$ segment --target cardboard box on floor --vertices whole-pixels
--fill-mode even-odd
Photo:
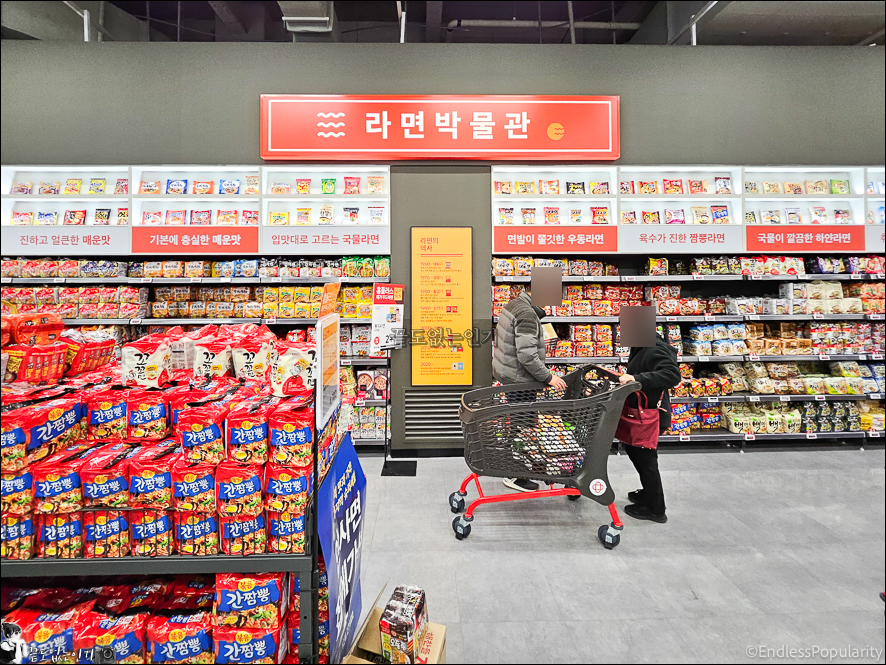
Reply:
[[[386,583],[373,603],[373,608],[361,626],[354,645],[349,653],[342,659],[344,664],[371,664],[382,661],[382,646],[379,622],[385,607],[379,607],[378,603],[388,585]],[[420,653],[416,663],[431,665],[446,664],[446,626],[429,621],[425,639],[421,646]]]

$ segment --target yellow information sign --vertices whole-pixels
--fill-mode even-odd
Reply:
[[[473,385],[471,340],[472,330],[472,229],[468,227],[413,227],[411,240],[412,260],[412,385]]]

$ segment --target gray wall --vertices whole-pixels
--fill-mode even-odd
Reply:
[[[2,82],[2,163],[255,163],[259,158],[259,95],[263,93],[389,93],[590,94],[621,95],[622,163],[875,164],[884,163],[884,59],[881,49],[864,47],[708,47],[413,44],[109,43],[92,44],[4,41],[0,46]]]

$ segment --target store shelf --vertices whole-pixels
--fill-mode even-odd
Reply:
[[[262,323],[266,325],[315,325],[319,319],[315,318],[278,318],[273,319],[267,318],[261,320]]]
[[[834,321],[857,320],[865,320],[865,314],[824,314],[820,315],[802,314],[795,315],[783,314],[764,315],[756,314],[754,315],[744,315],[744,320],[749,321],[806,321],[817,320]]]
[[[656,316],[656,322],[690,322],[688,323],[697,322],[701,323],[708,322],[740,322],[744,320],[741,315],[698,315],[694,316]]]
[[[68,285],[97,284],[128,284],[133,283],[134,278],[124,277],[79,277],[75,278],[53,278],[54,283],[63,279],[64,283]],[[14,278],[13,283],[20,283],[26,280],[15,280]],[[45,277],[41,282],[46,283]],[[35,280],[27,280],[32,283]]]
[[[326,195],[318,194],[303,195],[293,194],[283,195],[267,194],[263,196],[264,200],[306,202],[317,202],[334,201],[341,202],[350,201],[354,202],[367,201],[367,202],[380,201],[386,202],[389,198],[383,194],[375,194],[371,195],[367,194],[352,195],[344,194],[330,194]]]
[[[711,404],[727,402],[746,402],[747,400],[745,396],[737,395],[728,395],[724,396],[696,397],[670,397],[669,400],[672,403],[709,403]]]
[[[795,201],[834,201],[834,202],[855,200],[856,201],[862,201],[863,195],[837,194],[827,194],[811,195],[805,194],[803,195],[745,195],[745,201],[753,201],[757,202],[774,201],[784,202]],[[809,224],[800,225],[813,227],[815,225]]]
[[[232,284],[249,285],[259,283],[260,277],[194,277],[172,278],[129,278],[131,283],[135,284],[159,286],[172,285],[195,284],[211,285],[216,284]]]
[[[884,399],[883,393],[870,393],[863,395],[786,395],[764,394],[736,394],[725,396],[699,397],[670,397],[670,403],[707,403],[740,402],[750,403],[765,402],[803,402],[826,401],[859,401]]]
[[[69,202],[91,201],[95,202],[108,201],[129,201],[129,195],[95,194],[82,193],[75,195],[60,194],[56,195],[37,194],[35,195],[2,195],[2,200],[19,201],[46,202],[70,201]]]
[[[383,399],[370,399],[362,400],[356,399],[353,406],[387,406],[387,401]]]
[[[685,442],[689,441],[696,442],[715,442],[738,441],[744,439],[744,435],[723,430],[724,431],[693,432],[687,435],[662,435],[658,438],[660,443],[680,442]]]
[[[619,276],[563,276],[562,281],[565,283],[615,283],[622,281]],[[493,281],[500,283],[531,283],[531,276],[493,276]]]
[[[706,362],[710,363],[725,362],[740,362],[745,360],[746,356],[741,355],[725,356],[704,356],[682,355],[678,355],[678,362]]]
[[[345,283],[386,283],[390,282],[390,277],[261,277],[260,282],[264,284],[321,284],[338,282]]]
[[[767,433],[747,434],[724,431],[722,432],[693,432],[688,435],[663,435],[658,438],[661,443],[677,443],[686,442],[707,443],[738,441],[800,441],[826,439],[864,439],[868,434],[864,432],[833,432],[803,433]]]
[[[203,325],[207,324],[228,325],[246,323],[262,323],[263,320],[259,318],[160,318],[156,319],[148,318],[132,319],[128,322],[134,325]]]
[[[340,318],[340,324],[371,324],[372,321],[371,318]]]
[[[545,316],[541,318],[541,323],[619,323],[619,317],[611,316],[613,317],[571,317]],[[497,322],[500,317],[492,316],[493,322]]]
[[[886,279],[886,274],[882,273],[849,273],[847,274],[809,274],[797,275],[796,278],[803,281],[830,280],[838,280],[840,281],[851,280],[873,281]]]
[[[32,559],[24,561],[4,561],[0,569],[0,578],[30,577],[143,575],[234,573],[297,572],[303,575],[311,574],[312,558],[309,554],[296,555],[290,554],[264,554],[262,555],[240,556],[216,555],[212,556],[123,557],[119,558]]]
[[[871,359],[875,359],[873,354],[862,354],[828,355],[824,354],[820,355],[760,355],[750,354],[743,359],[765,362],[798,361],[814,361],[818,360],[827,361],[856,360],[868,360],[870,355]]]
[[[261,197],[257,194],[152,194],[132,194],[133,201],[137,201],[146,202],[155,200],[172,201],[238,201],[242,202],[247,201],[258,201]]]
[[[371,439],[359,438],[352,439],[355,446],[367,445],[382,446],[386,445],[387,439],[385,438],[375,438]]]
[[[652,201],[689,201],[701,203],[705,202],[709,204],[717,205],[723,202],[737,202],[742,199],[741,195],[719,195],[712,193],[707,193],[703,194],[622,194],[617,197],[621,200]]]
[[[343,365],[370,366],[383,366],[387,365],[391,358],[373,358],[352,356],[348,357],[342,356],[344,357],[340,357],[340,364]]]
[[[575,364],[582,365],[604,363],[626,363],[628,359],[627,357],[616,357],[579,357],[557,358],[546,358],[545,361],[548,364]]]
[[[76,318],[72,319],[62,319],[62,323],[68,326],[76,326],[113,325],[126,325],[130,324],[130,319],[121,319],[117,318],[113,319],[100,319],[96,318],[92,319],[88,318]]]

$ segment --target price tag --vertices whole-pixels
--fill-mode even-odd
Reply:
[[[760,316],[756,314],[745,315],[747,319],[753,321],[758,321],[760,320]]]
[[[153,280],[153,278],[147,277],[143,277],[139,280],[143,283],[151,283]]]
[[[684,362],[685,358],[683,355],[678,355],[678,362]]]
[[[682,441],[690,441],[691,439],[690,435],[680,434],[679,436],[679,440]]]
[[[791,400],[791,396],[789,395],[783,395],[779,396],[779,401],[784,402],[790,402]]]
[[[823,319],[824,317],[824,315],[822,313],[818,312],[813,312],[812,314],[812,318],[815,319]]]
[[[630,282],[637,281],[637,276],[625,276],[622,278],[626,281]]]
[[[762,275],[756,274],[749,275],[749,276],[751,280],[760,280],[762,279]]]
[[[874,313],[873,313],[869,315],[869,319],[872,320],[883,320],[884,318],[884,314]]]
[[[191,283],[201,283],[203,279],[202,277],[191,277],[190,280]]]
[[[815,395],[815,401],[826,401],[826,395]]]
[[[867,358],[866,354],[859,354],[857,359],[863,361],[867,359]]]
[[[666,316],[666,321],[670,322],[674,322],[678,321],[678,317],[674,316]]]
[[[7,284],[12,283],[12,278],[8,277],[2,277],[4,278],[0,278],[0,283]]]
[[[355,406],[365,406],[366,402],[366,400],[364,399],[356,399],[355,402]]]
[[[881,280],[886,279],[886,273],[875,273],[875,279],[877,279]]]
[[[276,324],[277,320],[275,316],[270,318],[263,319],[266,324],[272,324],[270,325]]]
[[[830,356],[828,354],[824,354],[820,353],[821,354],[818,354],[819,359],[825,361],[830,360]]]
[[[224,283],[233,281],[231,277],[221,277],[220,279],[219,277],[219,282]]]
[[[53,283],[63,283],[65,282],[65,278],[61,277],[56,277],[54,278],[53,279]]]
[[[876,430],[869,430],[868,432],[868,436],[871,437],[875,438],[879,438],[881,435],[880,431]]]
[[[711,357],[709,356],[698,356],[698,361],[701,362],[709,362],[711,359]]]
[[[851,273],[850,278],[850,279],[855,280],[859,280],[863,279],[864,275],[860,273]]]
[[[340,361],[340,365],[344,366],[348,366],[352,364],[352,360],[349,358],[341,358]]]
[[[512,282],[514,281],[514,277],[512,276],[504,276],[503,279],[504,282]]]
[[[869,393],[869,398],[873,400],[877,400],[882,399],[883,395],[880,393]]]
[[[756,395],[749,395],[748,398],[750,402],[760,402],[761,400],[760,396]]]
[[[757,361],[761,360],[759,354],[753,353],[755,354],[749,354],[748,357],[750,361]]]
[[[719,403],[719,397],[708,397],[707,400],[710,403]]]
[[[806,438],[809,439],[816,439],[817,437],[817,433],[815,432],[806,432]]]
[[[141,325],[142,323],[142,319],[140,318],[134,318],[130,320],[130,325]]]
[[[708,313],[704,314],[704,320],[707,321],[715,321],[716,317],[712,314],[706,314]]]
[[[756,434],[747,434],[747,432],[744,436],[744,440],[748,441],[757,439],[756,438]]]
[[[275,277],[271,277],[270,280],[273,283],[278,283],[282,282],[282,277],[278,276],[273,276]]]
[[[692,273],[692,278],[695,280],[704,280],[706,276],[699,274]]]
[[[877,353],[873,353],[872,355],[871,353],[871,359],[876,360],[880,360],[884,359],[884,354]]]

